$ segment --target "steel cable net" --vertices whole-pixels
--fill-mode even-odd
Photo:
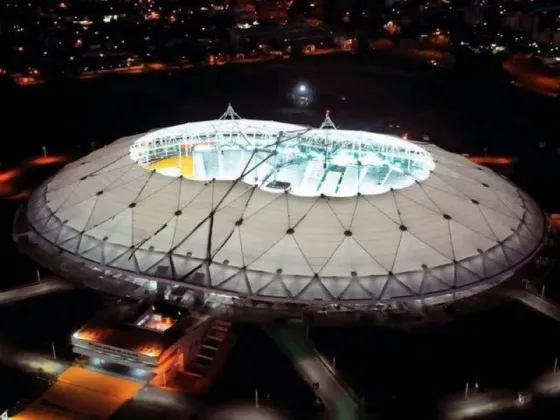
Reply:
[[[326,195],[332,197],[350,197],[359,193],[368,195],[384,193],[392,188],[404,188],[419,180],[427,178],[435,165],[428,153],[417,145],[391,136],[337,129],[328,114],[318,130],[289,124],[266,121],[242,120],[230,106],[220,120],[178,126],[156,131],[136,140],[131,149],[131,158],[143,166],[172,177],[182,176],[200,181],[221,180],[241,180],[271,192],[284,192],[304,196]]]
[[[545,219],[534,201],[506,179],[464,157],[443,150],[433,144],[409,142],[390,136],[336,129],[329,116],[319,129],[271,121],[241,120],[230,106],[220,120],[191,123],[121,139],[71,164],[41,186],[29,201],[27,216],[36,232],[53,245],[86,261],[135,276],[171,281],[181,285],[190,284],[220,293],[276,300],[316,303],[336,301],[351,304],[380,301],[442,299],[462,291],[483,289],[505,280],[541,246],[545,229]]]

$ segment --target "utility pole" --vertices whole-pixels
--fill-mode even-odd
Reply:
[[[465,387],[465,391],[464,395],[465,401],[468,397],[469,389],[469,382],[467,382]]]
[[[38,266],[36,269],[37,282],[40,282],[41,281],[41,277],[40,272]]]
[[[336,369],[336,356],[333,356],[332,365],[333,371],[337,370]]]
[[[541,298],[544,299],[545,294],[545,290],[546,284],[543,284],[541,291]]]
[[[258,408],[259,408],[259,399],[258,388],[255,388],[255,407]]]
[[[47,157],[47,150],[45,146],[42,146],[43,156],[46,157]]]
[[[558,363],[558,357],[556,357],[554,361],[553,372],[554,373],[558,372],[557,371]]]
[[[57,359],[56,354],[55,344],[53,340],[51,343],[52,349],[53,359],[55,360]]]

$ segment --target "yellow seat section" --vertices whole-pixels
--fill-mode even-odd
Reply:
[[[150,166],[150,169],[158,170],[172,167],[179,168],[183,176],[187,178],[194,178],[194,161],[191,155],[181,156],[182,157],[177,156],[171,157],[157,161]]]

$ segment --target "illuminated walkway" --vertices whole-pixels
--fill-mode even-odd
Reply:
[[[282,350],[290,359],[296,368],[309,385],[318,384],[317,395],[329,412],[332,419],[339,420],[351,420],[359,418],[359,405],[351,393],[338,379],[332,370],[316,351],[299,329],[282,326],[266,327],[265,331],[272,337]]]
[[[7,290],[0,292],[0,305],[2,305],[14,302],[55,292],[70,290],[74,288],[72,284],[56,278],[50,278],[40,282]]]
[[[514,290],[512,291],[507,291],[506,295],[522,303],[528,307],[550,318],[560,322],[560,307],[553,303],[537,295],[526,290]]]
[[[37,399],[18,414],[13,417],[14,420],[81,420],[89,418],[103,420],[109,419],[124,403],[137,394],[143,385],[136,382],[74,366],[69,368],[59,376],[57,381]]]

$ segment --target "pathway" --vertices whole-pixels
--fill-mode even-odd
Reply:
[[[203,416],[201,420],[288,420],[288,417],[284,414],[270,407],[261,406],[259,407],[249,404],[228,404],[212,410],[211,412]]]
[[[50,278],[43,281],[34,283],[27,285],[18,287],[0,292],[0,305],[2,305],[14,302],[55,292],[70,290],[75,287],[70,283],[57,278]]]
[[[510,290],[504,293],[508,296],[522,303],[532,309],[556,321],[560,322],[560,307],[557,305],[525,289],[520,289],[518,290]]]
[[[69,367],[70,363],[63,361],[54,360],[34,352],[22,350],[0,342],[0,364],[13,368],[34,374],[44,374],[50,376],[57,377],[65,371]]]
[[[351,420],[359,418],[359,405],[349,389],[343,385],[331,368],[322,358],[307,339],[302,331],[295,327],[278,326],[270,327],[264,329],[275,341],[281,349],[290,359],[296,368],[310,386],[318,382],[319,386],[316,392],[318,397],[323,403],[329,412],[331,417],[336,420]]]

